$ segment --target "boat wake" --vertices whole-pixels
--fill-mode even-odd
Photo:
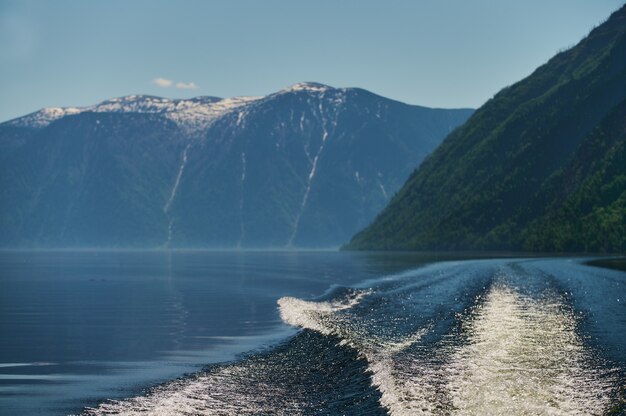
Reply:
[[[614,370],[600,364],[577,333],[577,318],[559,293],[547,290],[532,296],[519,293],[513,282],[526,277],[511,270],[497,270],[491,284],[467,313],[458,315],[458,327],[431,346],[419,344],[432,325],[427,325],[402,338],[366,326],[357,313],[353,316],[345,310],[356,307],[365,296],[383,297],[388,294],[384,291],[361,292],[341,302],[308,302],[284,297],[279,301],[281,316],[286,323],[341,338],[341,343],[355,348],[367,361],[373,384],[382,392],[381,403],[393,415],[438,414],[484,415],[521,414],[583,415],[602,414],[610,408],[616,382]],[[395,287],[391,291],[398,294],[399,289]]]
[[[623,410],[623,372],[592,347],[581,333],[582,315],[574,310],[569,293],[563,290],[555,277],[537,272],[536,268],[521,261],[492,260],[438,264],[401,275],[368,282],[364,288],[337,288],[320,300],[311,301],[288,297],[277,300],[280,316],[284,323],[303,329],[295,337],[268,351],[250,355],[234,363],[214,366],[203,372],[156,387],[145,395],[121,401],[110,401],[86,410],[85,414],[164,415],[304,414],[407,415],[536,415],[600,415]]]

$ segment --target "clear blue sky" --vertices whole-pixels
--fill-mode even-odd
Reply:
[[[285,0],[161,1],[157,0],[57,1],[0,0],[0,122],[48,106],[89,105],[111,97],[133,94],[151,94],[169,97],[263,95],[301,81],[316,81],[339,87],[357,86],[408,103],[439,107],[478,107],[500,89],[524,77],[558,51],[576,43],[594,26],[623,4],[623,0],[400,0],[393,1]],[[172,83],[169,87],[155,85],[156,78],[163,78],[161,85]]]

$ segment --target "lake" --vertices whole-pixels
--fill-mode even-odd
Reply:
[[[393,253],[149,251],[0,251],[0,414],[286,414],[493,414],[506,413],[599,414],[623,411],[626,359],[626,272],[583,265],[583,259],[551,258],[452,259],[450,255]]]

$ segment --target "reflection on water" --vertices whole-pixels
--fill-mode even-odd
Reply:
[[[333,285],[351,285],[368,278],[414,266],[424,262],[424,258],[408,254],[372,255],[329,252],[209,252],[196,251],[150,252],[45,251],[35,252],[2,251],[0,258],[0,414],[66,414],[107,398],[122,397],[138,393],[142,388],[200,369],[202,365],[230,360],[240,353],[272,344],[294,333],[295,329],[282,324],[276,306],[276,300],[283,296],[310,298],[321,295]]]

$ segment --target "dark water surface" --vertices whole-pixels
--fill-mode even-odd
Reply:
[[[230,360],[237,354],[274,343],[295,333],[296,329],[286,325],[280,319],[276,301],[283,296],[310,298],[321,295],[334,284],[350,286],[363,280],[414,266],[438,256],[390,255],[368,255],[332,252],[143,252],[46,251],[32,252],[0,251],[0,414],[66,414],[80,411],[84,405],[94,405],[106,398],[123,397],[141,392],[142,388],[198,370],[205,364]]]
[[[438,255],[314,252],[2,252],[0,258],[0,414],[123,414],[127,415],[336,414],[358,415],[469,414],[623,414],[626,376],[626,272],[583,265],[583,259],[516,259],[450,260]]]

